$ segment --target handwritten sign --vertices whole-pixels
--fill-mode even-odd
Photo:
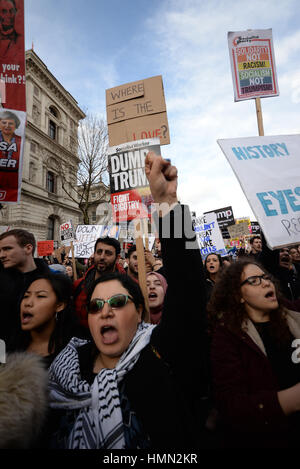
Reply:
[[[108,236],[113,238],[118,239],[119,235],[119,227],[115,225],[78,225],[76,229],[76,241],[72,244],[74,244],[74,256],[80,258],[89,258],[94,252],[95,247],[95,243],[98,238],[102,238]]]
[[[193,225],[194,229],[202,256],[205,257],[209,254],[218,252],[219,251],[225,251],[225,247],[224,243],[218,224],[216,214],[213,212],[207,213],[200,217],[193,218]]]
[[[299,179],[300,169],[300,135],[281,135],[276,136],[218,140],[218,143],[229,162],[238,179],[252,209],[271,249],[300,243],[300,183]]]
[[[242,236],[249,235],[249,227],[247,222],[245,221],[243,222],[241,222],[235,225],[228,226],[227,228],[229,232],[230,236],[230,238],[238,238]]]
[[[230,58],[234,89],[234,97],[235,101],[239,101],[252,98],[274,96],[279,95],[276,73],[272,36],[272,28],[265,30],[251,30],[228,33],[228,41]]]
[[[170,143],[169,129],[162,77],[163,76],[159,75],[147,79],[129,83],[106,90],[106,108],[109,138],[109,145],[113,146],[132,141],[153,138],[159,138],[161,145]]]

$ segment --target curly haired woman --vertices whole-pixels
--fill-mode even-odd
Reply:
[[[294,340],[300,338],[300,314],[282,307],[277,287],[268,273],[256,261],[244,259],[229,266],[219,277],[208,307],[212,328],[212,342],[211,351],[212,373],[215,400],[217,405],[225,438],[224,442],[227,447],[249,447],[253,448],[278,447],[293,447],[297,444],[296,439],[299,433],[300,389],[300,366]]]

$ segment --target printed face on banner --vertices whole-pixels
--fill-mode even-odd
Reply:
[[[228,42],[234,89],[234,97],[235,101],[261,97],[275,96],[279,95],[276,73],[272,36],[272,28],[265,30],[252,30],[228,33]]]
[[[22,161],[25,135],[26,109],[25,86],[25,61],[24,38],[24,0],[0,0],[0,102],[1,106],[0,111],[0,201],[7,203],[15,203],[19,201],[21,188],[22,174]]]
[[[300,167],[300,135],[280,135],[280,136],[217,140],[236,175],[271,249],[278,248],[300,242],[300,185],[299,181]]]
[[[110,177],[111,199],[113,218],[115,222],[120,222],[133,219],[138,217],[141,218],[151,217],[151,212],[153,200],[145,172],[145,159],[148,152],[153,151],[160,156],[160,147],[158,139],[152,139],[128,143],[109,148],[109,169]]]

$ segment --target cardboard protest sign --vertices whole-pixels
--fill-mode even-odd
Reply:
[[[66,246],[70,246],[71,242],[75,240],[75,234],[71,219],[61,225],[60,226],[60,236],[61,244],[65,245]]]
[[[89,258],[94,253],[95,243],[97,239],[108,236],[113,238],[118,239],[119,235],[119,227],[115,225],[110,226],[102,225],[78,225],[76,229],[76,240],[73,244],[74,248],[74,256],[80,258]]]
[[[15,0],[15,9],[14,5],[7,21],[6,28],[7,35],[1,34],[0,39],[0,139],[0,202],[11,203],[18,203],[20,196],[22,177],[22,165],[25,136],[26,110],[25,87],[25,60],[24,37],[24,0]],[[8,2],[10,7],[12,2]]]
[[[170,143],[169,130],[163,86],[162,75],[151,77],[151,78],[129,83],[106,90],[106,106],[109,140],[110,147],[135,140],[154,138],[160,138],[160,144],[162,145]]]
[[[300,184],[299,180],[300,168],[300,135],[283,135],[279,136],[257,137],[217,140],[237,177],[270,247],[272,249],[299,243],[300,239]]]
[[[248,223],[245,221],[234,225],[232,225],[227,228],[229,232],[230,236],[231,239],[238,238],[244,236],[249,235],[249,230]]]
[[[197,239],[202,256],[205,257],[209,254],[214,253],[221,251],[224,253],[226,252],[224,243],[217,221],[216,213],[212,212],[203,215],[203,216],[194,218],[193,223],[194,230],[196,234]]]
[[[151,208],[153,201],[145,171],[145,159],[148,152],[153,151],[160,156],[160,150],[159,139],[151,139],[149,140],[142,140],[128,143],[109,148],[108,155],[108,162],[110,181],[111,199],[113,218],[114,222],[120,222],[137,218],[145,218],[151,216]]]
[[[204,214],[211,213],[213,212],[216,213],[218,223],[220,228],[224,228],[230,225],[231,225],[235,224],[232,207],[228,206],[223,208],[217,209],[212,211],[204,212]]]
[[[251,30],[235,32],[228,32],[228,41],[231,66],[234,90],[234,100],[237,101],[261,97],[279,96],[273,47],[272,33],[272,29],[264,30]]]
[[[38,241],[37,244],[37,248],[38,256],[46,256],[51,255],[54,250],[54,241],[52,240],[48,240],[44,241]]]

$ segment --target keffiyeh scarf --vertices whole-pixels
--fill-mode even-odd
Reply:
[[[86,344],[87,340],[73,338],[67,346],[57,357],[49,369],[50,407],[57,409],[73,410],[80,409],[68,439],[67,445],[68,449],[125,449],[125,443],[118,385],[124,378],[127,372],[131,370],[137,361],[141,352],[149,342],[154,326],[142,322],[129,346],[123,354],[115,368],[111,369],[102,369],[95,378],[92,385],[81,378],[78,354],[77,349]]]

